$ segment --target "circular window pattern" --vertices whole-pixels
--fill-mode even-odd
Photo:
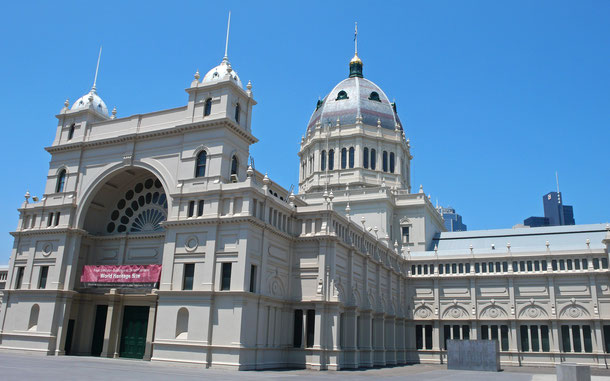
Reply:
[[[110,217],[110,221],[107,223],[106,230],[108,234],[130,232],[155,232],[163,230],[161,223],[167,219],[167,198],[162,188],[161,181],[150,178],[142,182],[138,183],[131,189],[126,192],[124,198],[118,201],[116,209],[111,212]]]

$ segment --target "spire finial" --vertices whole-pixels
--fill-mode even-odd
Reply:
[[[102,50],[102,46],[100,46],[97,63],[94,79],[94,84],[93,82],[92,90],[95,91],[96,89],[96,84],[99,68],[100,61],[101,57]]]
[[[355,49],[355,54],[356,56],[358,52],[357,37],[358,31],[357,26],[357,22],[355,22],[355,33],[354,37]]]
[[[231,11],[229,11],[228,21],[227,25],[226,40],[225,48],[224,59],[227,59],[228,61],[228,51],[229,33],[230,27]]]

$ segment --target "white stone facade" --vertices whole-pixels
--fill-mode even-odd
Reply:
[[[444,233],[443,221],[422,190],[411,194],[409,145],[395,107],[375,84],[358,76],[338,85],[316,110],[300,145],[300,195],[293,195],[248,165],[249,146],[258,140],[252,135],[251,116],[255,103],[250,82],[245,91],[227,59],[200,81],[198,72],[188,91],[188,104],[183,107],[121,118],[109,114],[94,88],[83,103],[61,109],[55,142],[46,150],[52,155],[45,193],[40,201],[22,203],[20,212],[0,314],[0,350],[116,357],[129,355],[126,326],[141,340],[142,358],[246,369],[289,367],[336,369],[445,361],[444,338],[499,338],[504,364],[550,364],[569,360],[605,367],[610,339],[610,283],[608,277],[608,235],[603,225],[452,233]],[[161,279],[156,289],[87,288],[79,280],[84,265],[125,265],[162,264]],[[329,168],[329,148],[335,150],[333,168]],[[146,323],[138,328],[130,324],[135,321]]]

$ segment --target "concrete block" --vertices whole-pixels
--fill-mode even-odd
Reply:
[[[567,363],[563,363],[556,366],[557,381],[591,381],[591,371],[589,365],[583,365]]]
[[[463,370],[496,371],[500,371],[500,363],[499,344],[497,340],[447,340],[447,347],[448,369]]]

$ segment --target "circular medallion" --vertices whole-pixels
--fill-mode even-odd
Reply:
[[[538,317],[540,314],[539,310],[536,308],[530,307],[526,312],[526,313],[529,317],[534,318]]]
[[[194,237],[190,237],[186,240],[185,247],[186,251],[191,252],[197,249],[198,245],[198,241],[196,237],[192,236]]]
[[[581,310],[577,307],[573,306],[568,309],[568,315],[573,318],[577,318],[580,317],[581,313]]]
[[[490,308],[488,312],[489,317],[493,318],[497,318],[500,314],[499,310],[498,309],[494,307],[495,308]]]
[[[430,311],[426,308],[420,308],[417,313],[417,315],[421,318],[426,318],[430,316]]]
[[[50,255],[53,249],[53,248],[52,244],[48,243],[45,246],[44,244],[42,251],[43,251],[43,255],[46,256]]]
[[[461,312],[458,308],[454,308],[450,310],[450,315],[454,318],[459,318],[461,316]]]

